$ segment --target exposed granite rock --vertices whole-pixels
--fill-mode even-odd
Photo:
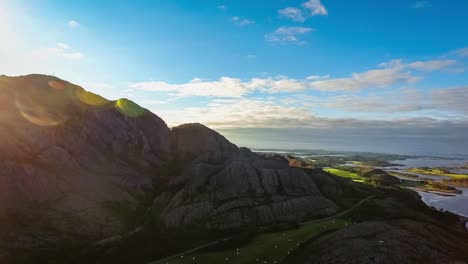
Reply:
[[[334,213],[338,208],[332,201],[324,197],[315,184],[312,178],[299,169],[290,168],[286,160],[279,157],[273,158],[254,153],[244,148],[232,152],[232,155],[224,156],[216,150],[206,153],[204,158],[198,158],[179,176],[173,178],[167,188],[171,192],[164,192],[156,198],[154,204],[154,208],[162,208],[160,215],[166,225],[171,227],[201,225],[207,228],[224,229],[270,225],[282,222],[297,222],[303,220],[307,217],[328,215]]]
[[[287,155],[284,157],[288,160],[289,166],[293,167],[304,168],[314,168],[304,160],[300,158],[289,155]]]

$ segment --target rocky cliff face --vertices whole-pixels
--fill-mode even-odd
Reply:
[[[302,170],[290,168],[283,158],[257,155],[246,149],[239,149],[219,134],[199,124],[189,124],[169,129],[160,118],[128,100],[109,101],[82,88],[51,76],[31,75],[20,77],[0,77],[0,212],[0,232],[6,247],[26,247],[52,243],[57,240],[82,238],[93,239],[107,237],[123,230],[123,217],[139,205],[138,195],[157,183],[157,191],[151,210],[159,212],[160,221],[169,227],[190,226],[196,225],[206,228],[225,229],[264,225],[290,220],[299,221],[307,217],[330,214],[339,209],[334,203],[323,196],[311,177],[305,174]]]
[[[328,215],[334,213],[338,208],[336,204],[323,196],[312,178],[302,170],[289,167],[287,161],[281,157],[269,157],[253,153],[249,150],[244,148],[238,149],[216,132],[211,131],[210,143],[205,142],[193,144],[198,135],[205,133],[208,128],[198,125],[186,125],[172,129],[178,132],[174,135],[177,139],[182,135],[196,135],[185,145],[193,153],[198,153],[197,158],[192,161],[190,166],[179,175],[172,178],[164,192],[157,196],[154,202],[154,207],[161,209],[160,214],[165,224],[170,227],[193,226],[202,226],[209,229],[225,229],[240,228],[248,226],[262,226],[285,222],[299,222],[309,217]]]
[[[132,195],[142,187],[151,183],[155,170],[166,160],[170,149],[169,141],[170,132],[164,121],[155,115],[140,108],[128,101],[111,102],[85,91],[81,88],[53,77],[32,75],[16,78],[0,77],[0,217],[0,231],[4,237],[9,238],[8,245],[28,246],[28,243],[45,243],[58,238],[56,234],[73,236],[100,237],[111,234],[120,229],[120,222],[107,207],[109,201],[127,202],[131,207],[135,201]],[[135,116],[139,109],[140,114]]]

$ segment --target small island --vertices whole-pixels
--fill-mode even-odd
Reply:
[[[423,167],[419,168],[413,168],[407,169],[407,172],[412,173],[422,174],[424,175],[433,176],[450,177],[447,179],[443,179],[441,180],[443,183],[462,187],[468,187],[468,174],[455,173],[450,170],[446,168],[436,168]],[[405,176],[407,175],[409,174],[405,174]]]

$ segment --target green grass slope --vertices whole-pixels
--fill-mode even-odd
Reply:
[[[280,263],[297,248],[314,237],[328,231],[339,229],[351,223],[344,220],[330,220],[332,219],[303,224],[299,228],[291,230],[276,232],[262,233],[257,235],[245,244],[223,249],[203,250],[203,252],[195,253],[187,255],[181,255],[159,261],[151,264],[169,264],[222,263],[246,264],[255,263]]]

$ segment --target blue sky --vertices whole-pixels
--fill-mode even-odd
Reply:
[[[186,0],[132,1],[116,1],[0,0],[0,57],[0,74],[15,75],[34,73],[52,74],[80,85],[87,89],[113,99],[126,97],[146,107],[165,119],[169,125],[191,122],[201,122],[216,129],[225,130],[238,144],[262,146],[271,144],[236,134],[232,129],[250,129],[250,135],[263,135],[266,127],[272,133],[284,129],[305,131],[344,128],[367,128],[396,129],[400,131],[425,131],[429,128],[454,128],[446,133],[456,135],[467,125],[468,76],[467,72],[468,52],[468,2],[463,0],[442,1],[438,0],[423,1],[405,0],[383,1],[294,0],[260,1],[233,0],[193,1]],[[298,145],[309,141],[304,136]]]

